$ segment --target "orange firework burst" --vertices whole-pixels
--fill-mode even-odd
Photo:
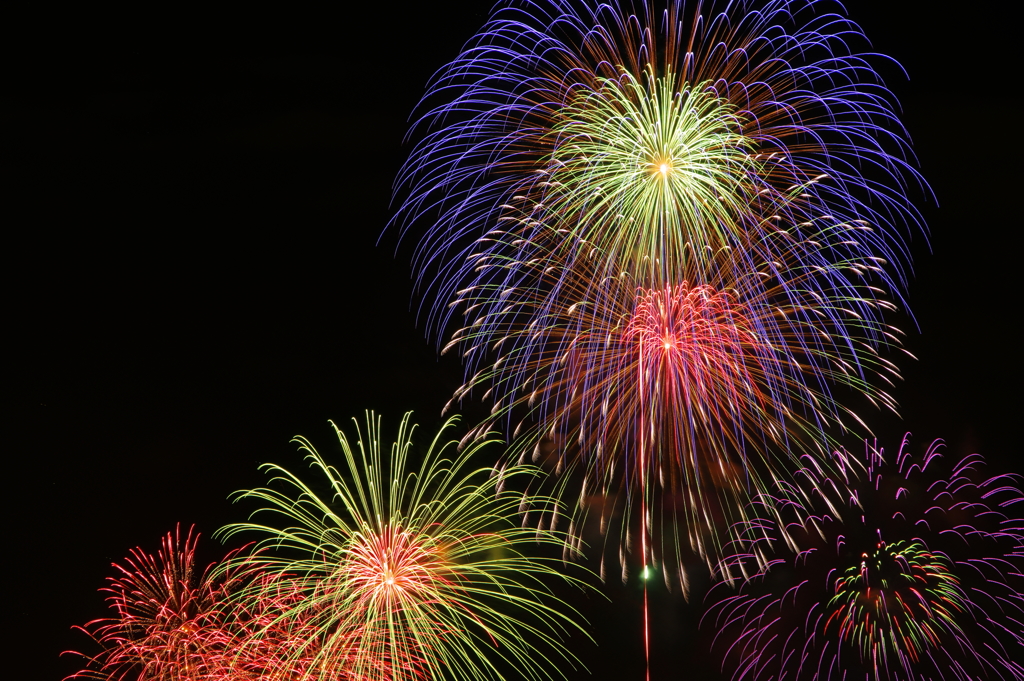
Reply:
[[[372,607],[376,602],[381,602],[389,610],[407,605],[410,600],[421,598],[423,594],[435,588],[435,582],[442,581],[438,569],[441,559],[422,542],[417,540],[410,532],[391,526],[386,526],[378,533],[363,537],[351,549],[343,571],[348,587],[358,594],[356,602],[360,608]]]
[[[642,408],[644,401],[676,405],[677,409],[709,409],[716,413],[711,419],[727,439],[732,439],[723,423],[744,423],[754,413],[763,413],[772,398],[766,394],[764,377],[773,372],[767,365],[775,353],[755,329],[748,310],[731,295],[708,286],[691,287],[684,282],[681,286],[667,288],[663,291],[638,291],[634,310],[622,334],[626,352],[634,355],[631,362],[638,369],[634,384]],[[707,424],[707,419],[666,419],[664,413],[654,412],[650,429],[653,433],[668,430],[675,441],[707,440],[693,433],[693,423]]]

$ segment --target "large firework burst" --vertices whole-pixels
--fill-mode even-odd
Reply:
[[[437,295],[430,326],[440,331],[446,323],[445,307],[456,290],[476,280],[474,261],[465,256],[491,254],[472,242],[527,203],[533,223],[594,244],[604,253],[606,269],[673,278],[678,266],[702,272],[714,265],[707,259],[723,247],[740,248],[731,265],[751,269],[770,252],[754,250],[779,221],[799,238],[820,230],[820,220],[871,226],[854,240],[836,239],[824,264],[849,258],[894,260],[895,226],[919,220],[904,191],[918,176],[907,163],[908,145],[891,96],[856,45],[867,45],[858,27],[843,16],[823,10],[819,1],[775,0],[755,12],[748,2],[694,3],[613,2],[590,8],[570,0],[508,1],[500,4],[475,39],[434,79],[419,125],[428,129],[396,181],[407,193],[397,219],[404,229],[422,221],[432,221],[416,252],[420,283]]]
[[[655,480],[684,516],[689,543],[700,557],[714,562],[722,536],[750,494],[784,473],[770,452],[825,450],[827,424],[860,422],[835,396],[852,391],[891,408],[894,404],[880,388],[897,373],[877,353],[896,339],[881,318],[898,286],[885,265],[894,261],[899,280],[899,226],[918,221],[904,189],[917,175],[908,165],[906,139],[894,115],[892,98],[854,45],[864,37],[853,23],[810,2],[773,1],[761,12],[742,2],[690,7],[677,0],[659,12],[652,3],[609,3],[592,10],[568,1],[512,2],[501,3],[483,30],[435,80],[421,124],[430,127],[397,181],[408,193],[397,219],[406,228],[417,220],[434,220],[416,251],[421,284],[434,299],[428,325],[441,335],[459,311],[466,318],[450,343],[465,355],[468,379],[457,398],[478,387],[494,402],[494,415],[517,423],[526,404],[533,434],[548,436],[563,462],[584,462],[592,489],[616,484],[651,497]]]
[[[723,586],[703,625],[717,629],[716,644],[736,680],[847,678],[873,680],[1024,679],[1024,594],[1024,522],[1018,517],[1024,498],[1011,476],[984,477],[981,457],[972,454],[951,465],[943,463],[938,441],[920,457],[911,456],[905,439],[897,453],[887,461],[882,450],[868,446],[866,467],[845,453],[837,455],[848,477],[831,484],[813,469],[804,471],[811,486],[784,486],[769,504],[779,518],[746,522],[741,551],[731,558],[732,569],[757,562],[766,565],[734,594]],[[818,496],[831,486],[836,493]]]
[[[199,537],[191,527],[183,541],[179,528],[163,538],[161,548],[155,556],[137,548],[132,550],[124,565],[114,564],[120,575],[109,579],[108,602],[115,616],[87,623],[83,630],[97,640],[104,650],[89,660],[91,665],[71,678],[143,681],[194,681],[198,679],[227,678],[219,676],[230,636],[224,626],[224,605],[230,589],[237,585],[237,579],[229,572],[215,578],[210,568],[198,575],[195,566],[195,549]]]
[[[368,413],[365,430],[358,429],[354,443],[336,427],[343,455],[341,470],[327,463],[304,438],[297,441],[323,480],[310,484],[279,466],[265,466],[282,489],[263,488],[240,493],[239,498],[255,499],[268,504],[259,514],[273,514],[282,524],[234,524],[222,530],[225,535],[254,531],[264,536],[258,545],[266,549],[242,559],[243,565],[271,578],[271,589],[279,589],[275,576],[300,589],[301,602],[285,609],[272,623],[275,630],[300,631],[307,644],[294,648],[292,655],[309,659],[308,679],[333,679],[342,671],[358,679],[456,678],[461,679],[502,679],[505,664],[529,678],[542,678],[573,658],[559,642],[567,630],[579,627],[546,587],[546,579],[566,580],[544,559],[529,559],[520,552],[526,544],[561,544],[557,535],[520,528],[514,521],[525,499],[521,494],[502,491],[508,480],[531,475],[525,467],[473,469],[470,461],[485,443],[478,443],[448,460],[452,448],[441,440],[451,421],[436,436],[417,470],[409,467],[412,431],[407,414],[390,449],[381,439],[379,419]],[[263,598],[267,588],[258,583],[242,594],[242,602]],[[259,634],[246,645],[259,645]]]

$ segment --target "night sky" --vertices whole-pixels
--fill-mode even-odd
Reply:
[[[452,58],[485,20],[488,3],[374,3],[352,14],[337,2],[322,14],[212,16],[184,14],[34,16],[7,23],[14,36],[0,100],[6,324],[4,472],[7,485],[5,677],[59,679],[81,666],[59,652],[90,649],[88,638],[70,628],[105,614],[100,589],[115,562],[137,544],[150,551],[176,523],[195,524],[205,539],[199,560],[214,561],[224,551],[209,535],[246,514],[226,499],[235,490],[263,483],[257,464],[270,461],[301,468],[291,436],[303,433],[326,454],[336,450],[328,419],[346,423],[366,409],[378,410],[392,427],[408,409],[429,434],[442,422],[440,411],[460,382],[461,369],[454,357],[439,358],[411,311],[410,245],[385,232],[393,179],[410,146],[402,144],[408,118],[431,74]],[[879,51],[897,58],[911,78],[884,69],[939,205],[921,193],[914,195],[930,226],[929,240],[913,234],[914,273],[908,297],[917,322],[893,319],[909,332],[906,347],[919,361],[895,357],[906,379],[894,389],[903,418],[868,410],[861,414],[888,448],[909,430],[918,446],[942,437],[954,456],[979,451],[988,458],[991,472],[1024,471],[1018,452],[1019,320],[1019,192],[1015,65],[1020,62],[1008,20],[981,11],[982,4],[944,14],[934,2],[889,0],[848,5]],[[592,622],[597,647],[574,640],[573,649],[599,678],[641,678],[643,663],[638,592],[614,582],[604,590],[614,601],[575,600]],[[716,678],[704,637],[695,630],[701,606],[667,598],[654,604],[653,678]],[[470,424],[482,409],[475,403],[462,410]]]

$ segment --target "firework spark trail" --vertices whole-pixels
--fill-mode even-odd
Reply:
[[[583,584],[558,572],[556,559],[528,558],[520,552],[526,546],[563,545],[560,534],[518,526],[519,509],[535,504],[549,510],[548,501],[505,488],[536,472],[525,466],[471,469],[471,459],[488,443],[479,441],[448,460],[453,444],[442,441],[451,420],[437,433],[418,470],[409,466],[413,429],[406,414],[390,452],[381,439],[379,419],[368,413],[365,431],[359,428],[354,442],[336,428],[345,461],[339,469],[329,464],[305,439],[296,439],[310,463],[329,486],[329,497],[280,466],[266,465],[275,487],[245,491],[238,495],[267,504],[258,514],[274,516],[285,524],[236,523],[221,530],[225,536],[251,531],[262,535],[261,550],[236,561],[239,567],[286,579],[298,589],[302,602],[282,612],[273,624],[279,628],[302,631],[306,643],[293,653],[311,658],[310,679],[333,679],[341,670],[358,679],[388,678],[394,681],[416,678],[501,679],[507,664],[529,679],[545,679],[562,664],[578,664],[559,641],[571,631],[582,630],[574,617],[550,592],[544,580]],[[265,588],[258,584],[240,594],[243,600],[262,597]]]
[[[646,680],[650,681],[650,641],[649,618],[648,583],[648,551],[647,542],[650,529],[648,521],[647,496],[648,487],[646,483],[647,473],[647,453],[645,449],[646,437],[642,434],[640,440],[639,463],[640,474],[639,487],[641,491],[641,546],[642,564],[644,627],[644,646],[646,670]],[[646,432],[644,420],[645,409],[643,402],[644,391],[640,391],[640,411],[641,415],[639,425],[641,434]],[[645,344],[641,343],[640,348],[640,359],[638,370],[641,375],[637,378],[642,381],[646,363],[644,357]]]
[[[895,457],[887,461],[882,450],[867,446],[865,463],[843,452],[836,454],[846,479],[823,481],[821,472],[808,467],[809,486],[785,485],[767,504],[777,516],[756,515],[745,523],[737,551],[727,562],[766,565],[736,592],[717,586],[709,597],[712,603],[701,625],[715,629],[716,645],[736,679],[827,678],[840,672],[877,681],[901,679],[1024,679],[1024,541],[1024,521],[1018,515],[1024,499],[1013,476],[983,477],[981,456],[971,455],[949,465],[943,462],[938,440],[920,457],[911,456],[905,439]]]

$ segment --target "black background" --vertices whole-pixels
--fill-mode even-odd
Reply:
[[[231,491],[260,484],[259,462],[298,463],[290,437],[300,432],[332,452],[329,418],[342,422],[375,408],[393,425],[411,408],[426,431],[433,431],[462,374],[454,358],[439,359],[410,312],[409,253],[390,233],[375,245],[388,218],[392,180],[408,148],[402,144],[408,117],[432,72],[452,58],[486,18],[486,3],[378,3],[349,10],[334,2],[313,13],[210,15],[176,8],[110,15],[47,13],[7,18],[0,125],[4,239],[5,435],[5,676],[57,679],[78,668],[61,650],[90,648],[87,638],[69,628],[105,614],[97,588],[133,545],[155,550],[160,537],[177,523],[196,524],[207,540],[201,560],[215,560],[222,550],[208,535],[244,514],[226,500]],[[889,448],[909,429],[919,445],[941,436],[955,455],[981,451],[994,471],[1024,471],[1017,454],[1019,399],[1019,135],[1014,41],[1008,19],[975,6],[942,12],[934,2],[851,2],[848,9],[881,52],[899,59],[911,78],[886,70],[939,205],[916,196],[931,227],[930,244],[918,233],[911,243],[915,271],[908,296],[921,333],[901,319],[917,362],[898,358],[906,380],[895,388],[903,420],[872,411],[864,417]],[[615,582],[604,589],[613,601],[575,599],[591,621],[597,648],[574,640],[573,647],[597,678],[639,678],[643,671],[639,593]],[[652,605],[652,678],[716,678],[706,639],[695,632],[701,606],[661,597]]]

